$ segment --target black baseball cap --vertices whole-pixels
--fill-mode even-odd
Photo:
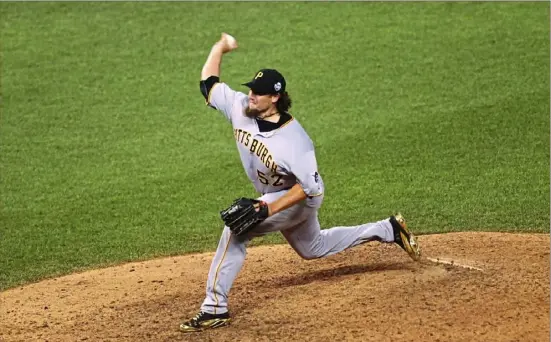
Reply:
[[[275,94],[280,94],[285,92],[286,85],[286,81],[281,73],[274,69],[260,69],[255,75],[253,79],[249,82],[242,84],[243,85],[249,87],[254,93],[258,95]]]

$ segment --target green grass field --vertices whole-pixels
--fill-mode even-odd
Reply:
[[[237,37],[241,48],[224,58],[222,79],[239,90],[262,67],[278,68],[286,77],[294,103],[292,113],[305,127],[317,146],[318,162],[327,187],[325,203],[320,213],[321,226],[352,225],[384,218],[396,210],[401,210],[418,234],[472,230],[520,232],[548,232],[550,223],[549,128],[549,3],[313,3],[111,2],[65,3],[0,3],[1,44],[0,193],[0,289],[69,272],[133,260],[215,249],[222,226],[217,212],[238,196],[255,196],[240,164],[231,129],[221,115],[205,106],[198,87],[200,71],[210,48],[223,30]],[[276,233],[254,244],[282,242]]]

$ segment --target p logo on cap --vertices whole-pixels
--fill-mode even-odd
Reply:
[[[286,82],[284,78],[277,70],[273,69],[259,69],[255,74],[254,78],[250,81],[242,85],[246,86],[256,94],[259,95],[276,94],[284,92],[286,87]]]

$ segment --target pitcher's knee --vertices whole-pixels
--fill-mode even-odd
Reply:
[[[320,258],[324,255],[322,255],[319,254],[314,251],[296,251],[299,256],[303,259],[306,260],[310,260]]]

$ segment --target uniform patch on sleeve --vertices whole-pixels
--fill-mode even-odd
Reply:
[[[313,181],[313,182],[310,181],[309,187],[309,192],[310,196],[318,196],[322,194],[323,192],[323,186],[321,183],[321,179],[319,174],[316,170],[315,172],[311,174]]]

